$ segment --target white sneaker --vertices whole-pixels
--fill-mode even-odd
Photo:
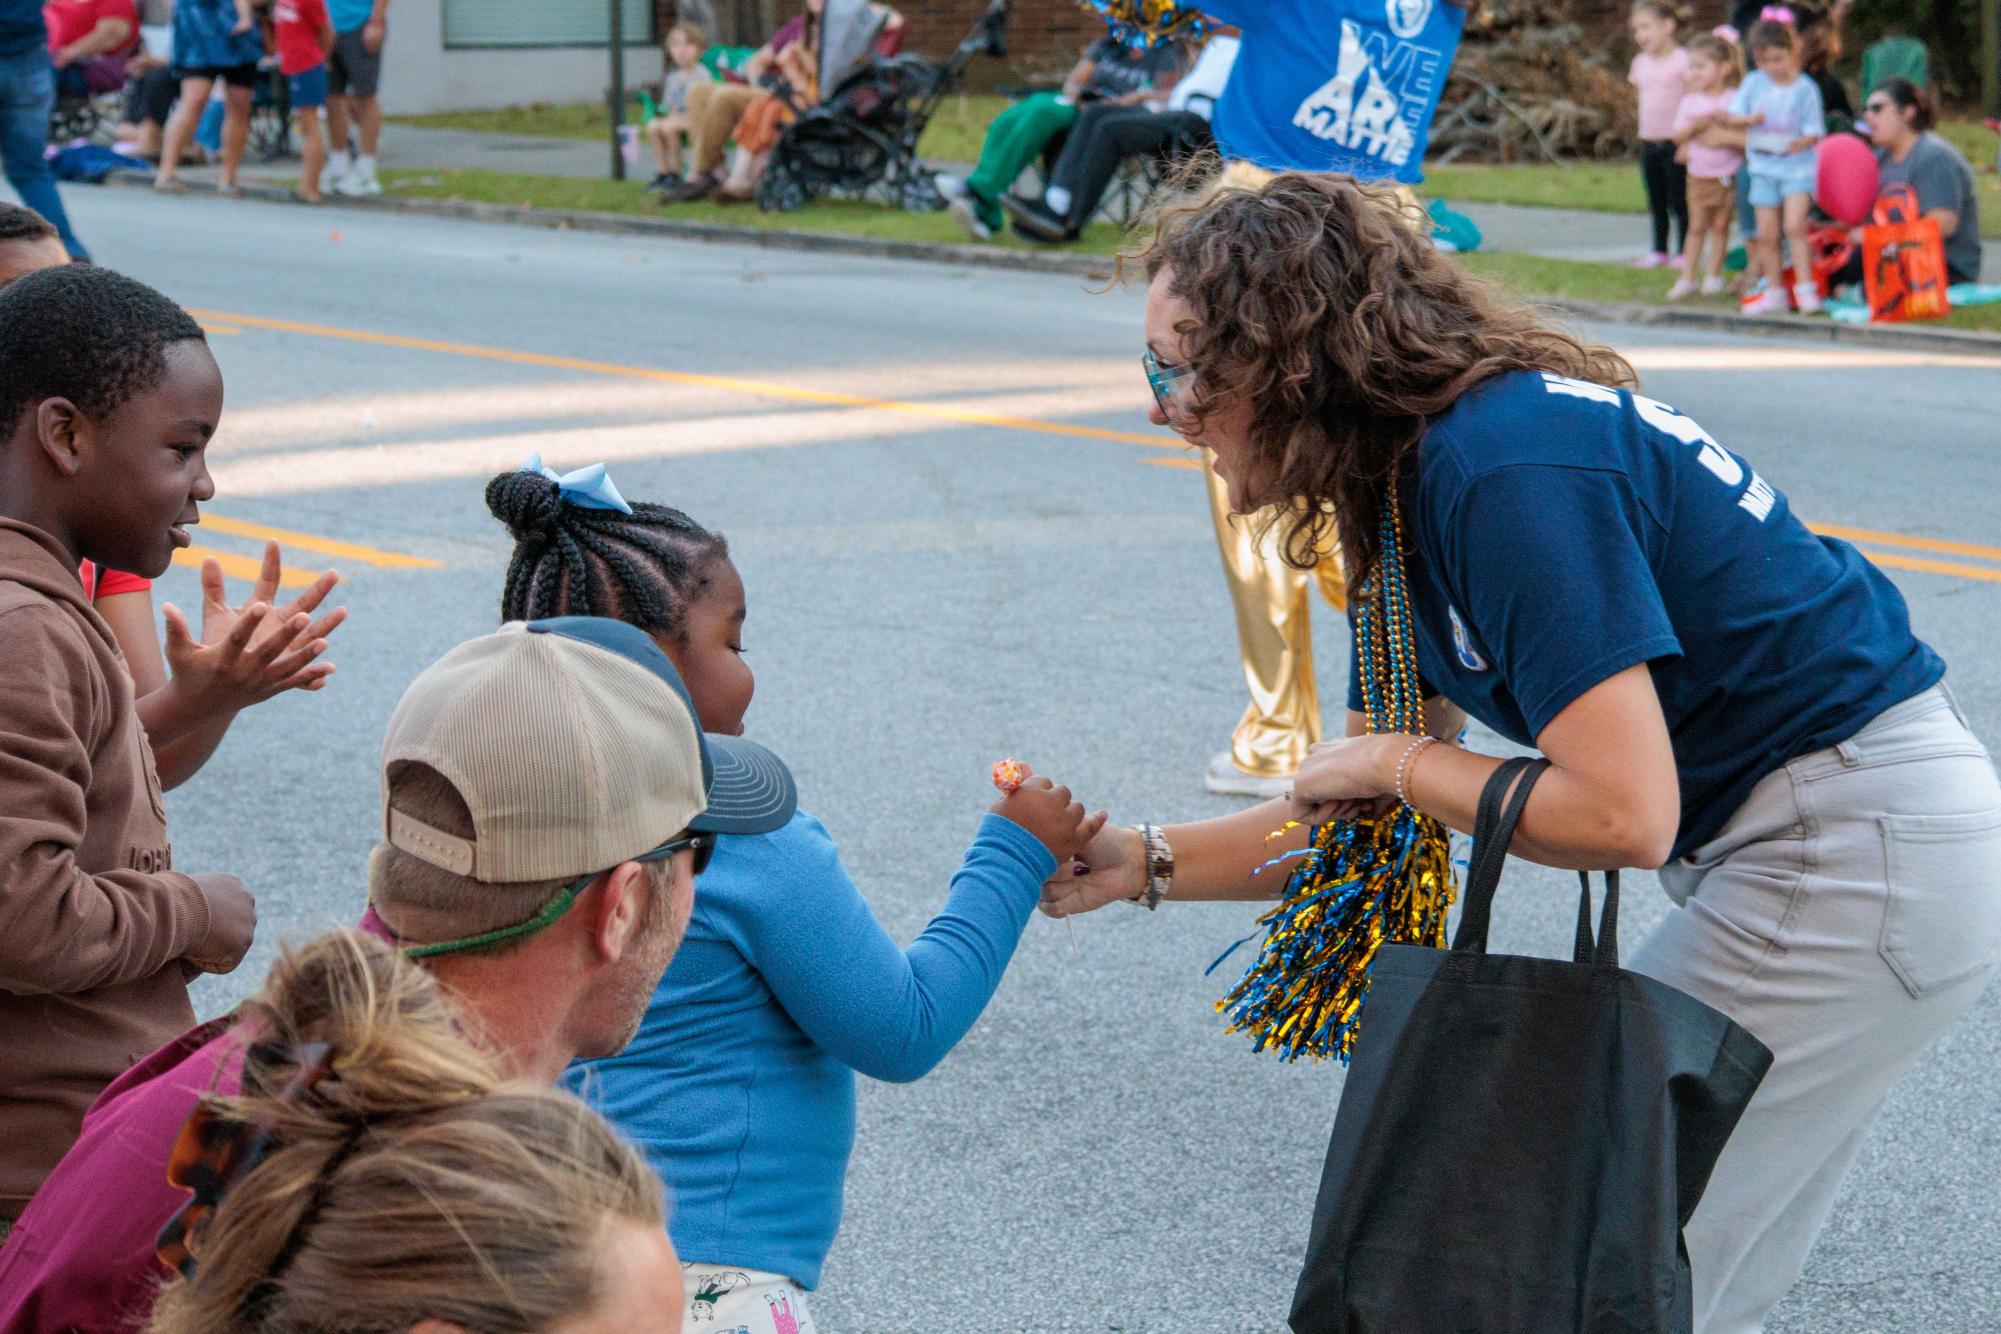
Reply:
[[[358,197],[380,196],[383,192],[383,187],[374,171],[357,171],[352,178],[354,186],[352,193]]]
[[[347,197],[360,197],[367,193],[362,177],[352,171],[340,174],[333,175],[326,188],[337,194]]]
[[[1757,296],[1742,305],[1741,312],[1746,315],[1782,314],[1790,311],[1791,307],[1784,288],[1774,284]]]
[[[1706,276],[1702,281],[1699,289],[1701,294],[1707,296],[1719,295],[1725,291],[1726,285],[1724,279],[1719,274]]]
[[[1676,281],[1667,292],[1665,299],[1671,302],[1683,300],[1695,294],[1698,290],[1697,284],[1684,275]]]
[[[944,173],[937,173],[934,177],[934,185],[940,196],[948,201],[968,199],[970,192],[963,178]]]
[[[1206,790],[1214,795],[1254,797],[1267,800],[1284,796],[1292,789],[1293,777],[1288,775],[1260,778],[1237,767],[1230,752],[1226,750],[1213,757],[1205,770],[1204,785]]]
[[[1796,284],[1793,292],[1798,311],[1802,314],[1811,314],[1820,312],[1823,308],[1823,303],[1818,291],[1817,284],[1811,281]]]
[[[962,197],[948,197],[948,212],[966,231],[974,240],[985,241],[991,239],[994,230],[980,218],[969,194]]]

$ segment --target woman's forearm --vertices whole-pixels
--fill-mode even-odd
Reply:
[[[1285,829],[1292,816],[1290,802],[1276,799],[1224,817],[1165,827],[1163,832],[1176,860],[1170,899],[1194,901],[1274,899],[1282,890],[1292,862],[1290,855],[1303,849],[1311,830],[1303,825]],[[1275,858],[1286,858],[1281,864],[1264,869]]]

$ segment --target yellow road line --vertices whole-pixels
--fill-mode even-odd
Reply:
[[[2001,562],[2001,548],[1942,539],[1919,537],[1838,525],[1813,523],[1808,525],[1815,532],[1856,543],[1871,542],[1920,550],[1968,556]]]
[[[201,326],[205,334],[210,335],[233,336],[240,335],[242,329],[226,325],[203,323]]]
[[[1033,432],[1162,447],[1177,446],[1171,437],[959,409],[943,404],[929,404],[805,388],[746,378],[680,372],[482,346],[229,313],[195,311],[197,319],[226,320],[240,325],[383,346],[444,353],[495,361],[722,390],[785,400],[901,413],[967,424],[994,426]]]
[[[1184,448],[1171,437],[960,409],[954,407],[805,388],[748,378],[689,373],[225,312],[191,311],[198,319],[389,347],[442,353],[486,360],[737,392],[761,397],[908,414],[946,421],[1174,449]],[[216,531],[234,531],[247,536],[272,536],[309,550],[398,567],[435,567],[435,562],[373,551],[373,561],[363,548],[247,525],[228,528],[211,518]],[[2001,549],[1829,525],[1815,525],[1815,530],[1832,536],[2000,560]],[[2001,582],[2001,572],[1959,563],[1865,552],[1877,564]],[[1178,454],[1143,458],[1143,463],[1199,471],[1202,460]]]
[[[201,519],[201,528],[229,535],[264,540],[274,540],[285,546],[316,552],[383,568],[441,568],[443,563],[436,560],[387,551],[299,532],[240,521],[206,512]]]
[[[1858,548],[1861,554],[1880,566],[1923,571],[1969,578],[1984,581],[2001,583],[2001,569],[1880,552]]]
[[[227,552],[195,546],[175,551],[172,558],[174,564],[199,570],[206,559],[215,559],[225,575],[252,583],[261,576],[262,560]],[[301,569],[286,564],[281,571],[280,587],[306,587],[320,577],[321,572]]]

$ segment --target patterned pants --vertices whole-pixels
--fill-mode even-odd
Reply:
[[[687,1334],[821,1334],[809,1311],[806,1291],[784,1275],[736,1267],[695,1262],[682,1263],[689,1304],[683,1327]]]

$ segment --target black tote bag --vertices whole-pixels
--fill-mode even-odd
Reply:
[[[1493,897],[1522,806],[1547,760],[1506,762],[1483,791],[1460,923],[1449,950],[1387,943],[1376,953],[1365,1017],[1334,1125],[1290,1322],[1296,1334],[1412,1334],[1688,1331],[1692,1324],[1690,1269],[1681,1235],[1725,1143],[1771,1062],[1770,1050],[1727,1017],[1680,991],[1617,966],[1617,872],[1610,873],[1597,939],[1591,935],[1589,877],[1583,879],[1574,961],[1491,955],[1485,949]]]

